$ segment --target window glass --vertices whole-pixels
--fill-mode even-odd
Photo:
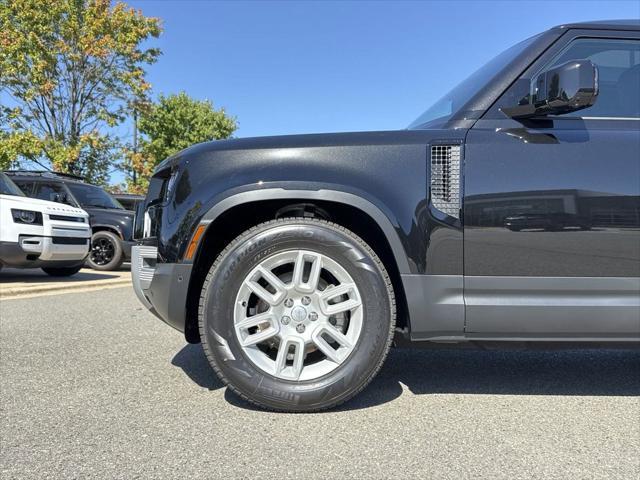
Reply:
[[[15,179],[12,179],[15,184],[28,196],[32,196],[31,195],[33,187],[33,182],[31,181]]]
[[[36,182],[35,190],[33,196],[33,197],[44,200],[51,201],[57,201],[65,203],[69,203],[64,186],[60,184],[44,182]]]
[[[6,195],[21,196],[25,196],[23,192],[18,187],[6,174],[0,172],[0,194]]]
[[[87,184],[71,182],[67,184],[73,195],[82,207],[93,207],[109,209],[123,209],[122,205],[108,193],[99,187]]]
[[[568,116],[615,117],[640,117],[640,41],[630,40],[598,39],[580,39],[573,42],[550,63],[543,71],[568,62],[574,60],[586,59],[591,61],[598,67],[599,81],[599,93],[595,105],[582,111],[567,114]]]
[[[409,129],[434,127],[442,124],[448,120],[479,92],[508,65],[531,45],[541,35],[535,35],[511,47],[497,56],[471,75],[429,108],[408,127]]]

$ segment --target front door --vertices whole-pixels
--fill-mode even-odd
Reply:
[[[569,31],[516,82],[470,131],[467,137],[464,176],[464,254],[466,329],[467,335],[575,338],[627,337],[640,334],[640,40],[637,33]],[[599,68],[599,94],[595,106],[584,110],[539,120],[517,121],[506,117],[500,110],[526,94],[532,79],[547,69],[577,59],[590,59]]]

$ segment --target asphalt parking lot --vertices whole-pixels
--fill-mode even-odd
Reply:
[[[90,268],[84,268],[75,275],[67,277],[51,277],[40,269],[26,269],[4,268],[0,269],[0,299],[9,299],[37,297],[47,295],[56,295],[62,292],[82,292],[127,286],[131,284],[130,264],[125,263],[117,271],[97,271]]]
[[[300,479],[381,478],[587,478],[628,479],[640,477],[640,351],[497,352],[457,350],[393,350],[380,375],[365,392],[336,411],[318,414],[280,414],[257,411],[225,390],[212,373],[199,346],[185,344],[181,336],[144,311],[129,288],[115,288],[1,301],[0,314],[1,478],[296,478]]]

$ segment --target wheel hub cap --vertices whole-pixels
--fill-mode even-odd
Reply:
[[[307,317],[307,312],[305,308],[301,306],[296,306],[298,307],[293,308],[291,312],[291,317],[294,321],[299,322],[303,322]]]
[[[247,357],[261,370],[276,377],[291,380],[311,380],[330,373],[347,359],[354,349],[360,336],[363,320],[363,307],[358,289],[351,275],[336,261],[325,255],[310,251],[296,250],[277,254],[264,260],[249,273],[243,282],[237,296],[234,314],[235,335]]]
[[[91,260],[96,264],[100,265],[104,265],[108,263],[113,259],[115,248],[111,241],[105,238],[101,238],[93,242],[92,246],[91,255]]]

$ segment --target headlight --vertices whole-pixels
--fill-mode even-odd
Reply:
[[[31,211],[27,210],[11,209],[13,219],[15,223],[29,224],[34,225],[42,225],[43,223],[42,214],[39,212]]]

